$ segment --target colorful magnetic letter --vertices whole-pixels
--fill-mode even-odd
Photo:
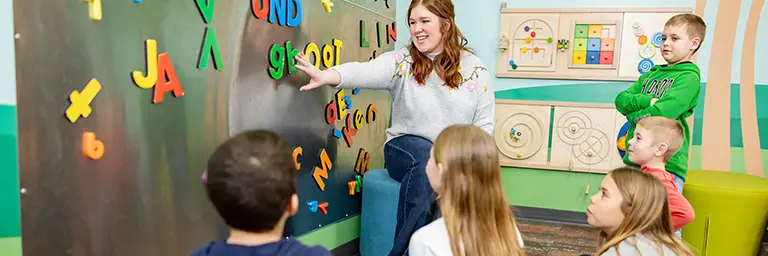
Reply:
[[[344,139],[345,142],[348,147],[352,147],[353,142],[351,137],[356,135],[357,130],[352,126],[352,117],[351,115],[347,115],[346,120],[346,124],[342,131]]]
[[[365,117],[362,112],[358,109],[354,111],[354,125],[355,129],[360,130],[358,129],[362,128],[364,121],[366,120]]]
[[[320,61],[321,57],[319,48],[318,48],[317,44],[313,43],[310,43],[305,46],[304,53],[307,58],[319,69],[320,67]],[[312,55],[314,55],[314,59],[313,60]]]
[[[296,63],[295,57],[299,54],[299,50],[292,47],[292,45],[291,41],[287,41],[286,43],[286,47],[285,47],[287,55],[286,62],[288,66],[288,70],[289,74],[292,74],[298,72],[298,69],[295,67]]]
[[[352,105],[352,101],[349,95],[345,95],[347,96],[344,96],[345,106],[346,104],[346,109],[351,109]]]
[[[102,18],[102,13],[101,0],[85,0],[89,5],[89,16],[91,20],[101,20]]]
[[[323,44],[323,63],[324,67],[328,68],[332,66],[333,64],[333,48],[329,45],[325,44],[324,46]]]
[[[205,32],[203,46],[202,46],[198,61],[198,68],[203,69],[207,68],[209,56],[213,55],[214,64],[216,70],[222,70],[223,68],[221,53],[219,47],[214,28],[212,27],[207,27]]]
[[[270,65],[268,68],[269,74],[271,78],[277,80],[282,78],[285,65],[284,62],[284,49],[281,45],[273,44],[270,49]]]
[[[84,155],[91,159],[98,160],[103,156],[104,152],[104,145],[102,141],[96,139],[96,135],[92,132],[83,132],[82,148]]]
[[[358,153],[357,158],[354,169],[357,173],[362,174],[363,174],[367,171],[369,167],[370,153],[365,151],[363,148],[360,148]]]
[[[309,207],[309,210],[312,212],[317,212],[318,210],[318,202],[316,201],[312,201],[307,203]]]
[[[301,165],[298,160],[299,156],[301,156],[303,153],[303,148],[301,147],[295,147],[293,151],[293,158],[296,169],[296,170],[300,170]]]
[[[353,95],[356,95],[360,92],[360,88],[354,88],[352,92]]]
[[[376,120],[377,112],[376,105],[374,104],[369,104],[368,108],[367,109],[366,122],[369,123],[370,123]]]
[[[338,119],[337,104],[334,102],[336,101],[332,101],[327,104],[326,109],[325,122],[328,124],[332,124]]]
[[[318,208],[322,214],[326,214],[328,213],[327,208],[327,206],[330,204],[327,202],[323,202],[318,205]]]
[[[354,195],[355,193],[356,181],[349,181],[348,183],[349,195]]]
[[[145,41],[146,60],[146,64],[147,76],[142,76],[142,73],[139,71],[134,71],[132,75],[134,82],[137,86],[143,89],[148,89],[155,85],[157,81],[157,44],[156,40],[149,39]]]
[[[201,14],[205,23],[209,23],[211,22],[214,9],[214,5],[215,0],[196,0],[197,7]]]
[[[330,13],[332,11],[331,8],[334,4],[330,1],[332,0],[321,0],[321,2],[324,7],[325,11]]]
[[[381,31],[380,22],[376,22],[376,26],[377,42],[378,47],[381,48]]]
[[[337,138],[342,138],[343,135],[341,131],[337,129],[334,128],[333,131],[333,136]]]
[[[271,0],[252,0],[251,3],[252,11],[254,15],[257,19],[262,19],[266,18],[269,13],[270,1]],[[259,5],[259,3],[260,2],[263,4]]]
[[[319,161],[321,168],[316,166],[313,173],[313,177],[316,183],[320,190],[324,191],[325,185],[323,178],[328,180],[328,171],[332,169],[332,163],[329,156],[327,154],[325,149],[322,149],[319,156]]]
[[[356,188],[356,192],[360,193],[363,185],[363,180],[362,176],[358,174],[355,178],[357,184]]]
[[[92,111],[91,107],[89,105],[101,89],[101,86],[97,79],[92,78],[84,88],[81,92],[75,91],[71,92],[69,97],[71,102],[70,106],[66,109],[65,113],[70,122],[75,123],[81,114],[85,119],[89,116]]]
[[[360,20],[359,22],[360,26],[360,47],[364,47],[366,48],[370,46],[369,42],[366,39],[366,23],[364,20]]]
[[[284,26],[286,25],[286,21],[287,7],[286,9],[287,1],[285,0],[270,0],[270,6],[269,17],[268,22],[273,23],[274,25],[276,18],[279,25]]]
[[[390,38],[394,43],[397,39],[396,26],[395,27],[396,23],[394,22],[390,25],[392,26],[388,25],[386,26],[387,32],[387,44],[390,44]]]
[[[287,17],[288,15],[287,25],[290,27],[297,27],[299,24],[301,20],[302,14],[302,10],[301,1],[299,0],[291,0],[290,3],[287,3]],[[294,9],[293,11],[294,6],[296,8],[295,12],[295,16],[294,13]]]
[[[337,113],[337,117],[342,117],[346,115],[346,103],[344,100],[344,89],[340,89],[336,94],[336,100],[335,98]]]
[[[332,39],[332,44],[334,45],[335,49],[335,58],[334,65],[339,65],[341,57],[340,58],[341,50],[342,46],[343,48],[343,41],[342,41],[338,39]]]
[[[165,93],[169,92],[173,92],[173,95],[178,98],[184,95],[184,91],[176,75],[174,68],[170,59],[167,53],[163,53],[158,56],[158,79],[154,88],[154,92],[153,103],[157,104],[162,102],[164,98]]]

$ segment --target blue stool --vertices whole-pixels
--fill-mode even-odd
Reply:
[[[360,235],[360,250],[361,256],[384,256],[388,254],[393,245],[396,222],[397,206],[399,198],[400,183],[390,177],[386,169],[369,170],[364,174],[362,190],[362,201]]]

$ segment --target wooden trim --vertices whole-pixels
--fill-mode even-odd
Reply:
[[[496,104],[517,105],[542,106],[565,107],[570,107],[593,108],[602,108],[600,109],[609,108],[615,108],[615,104],[599,103],[592,103],[570,102],[544,101],[520,100],[496,99]]]
[[[606,174],[611,170],[601,169],[590,169],[576,168],[570,169],[564,166],[544,165],[518,163],[515,163],[510,161],[500,160],[501,167],[527,168],[532,169],[548,170],[557,171],[578,172],[591,173],[595,173]]]
[[[582,80],[605,81],[630,81],[632,82],[637,81],[638,77],[606,76],[577,76],[565,75],[545,74],[541,72],[514,72],[496,71],[496,78],[528,78],[545,79],[568,80]]]
[[[632,13],[641,13],[645,12],[666,13],[664,12],[673,13],[692,13],[694,8],[502,8],[500,13],[550,13],[554,12],[565,13],[615,13],[619,12]]]

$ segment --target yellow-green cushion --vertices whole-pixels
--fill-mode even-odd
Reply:
[[[683,191],[684,195],[691,204],[695,212],[695,220],[683,228],[683,238],[692,248],[697,255],[728,256],[752,256],[757,255],[762,237],[768,220],[768,179],[745,174],[717,171],[689,171]]]

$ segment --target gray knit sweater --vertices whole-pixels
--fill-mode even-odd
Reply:
[[[488,72],[482,61],[477,56],[465,51],[460,60],[460,72],[464,80],[458,89],[452,89],[433,71],[427,79],[425,84],[418,84],[412,74],[411,65],[413,61],[407,48],[387,52],[368,62],[349,62],[330,68],[339,72],[341,76],[341,83],[336,87],[346,89],[358,88],[369,89],[386,89],[392,94],[392,126],[386,130],[388,141],[396,137],[404,135],[415,135],[424,137],[434,142],[439,133],[445,128],[454,124],[472,124],[481,128],[492,134],[494,129],[495,101],[494,92],[491,86]],[[427,57],[434,59],[434,55]]]

